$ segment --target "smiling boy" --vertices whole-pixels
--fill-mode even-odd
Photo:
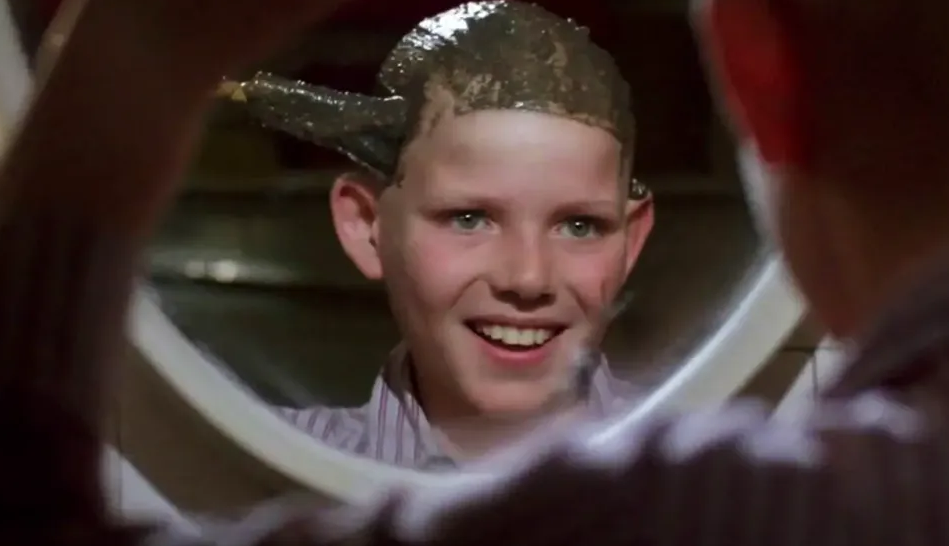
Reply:
[[[632,178],[633,122],[628,88],[612,59],[590,41],[587,31],[536,6],[514,2],[469,3],[423,21],[396,46],[382,67],[379,80],[391,96],[379,98],[339,92],[264,74],[227,91],[266,125],[343,152],[365,169],[338,178],[329,197],[336,231],[345,251],[366,278],[384,281],[392,309],[404,340],[378,378],[367,406],[357,409],[314,408],[283,411],[296,425],[333,446],[395,464],[428,468],[438,463],[473,458],[534,426],[538,419],[604,413],[620,400],[620,386],[610,375],[602,358],[580,358],[599,344],[611,306],[640,253],[654,222],[651,195]]]

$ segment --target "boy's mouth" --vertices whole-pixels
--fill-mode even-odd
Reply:
[[[561,333],[566,328],[562,327],[524,327],[483,322],[469,322],[465,324],[477,335],[494,346],[508,350],[521,351],[535,349],[544,345]]]

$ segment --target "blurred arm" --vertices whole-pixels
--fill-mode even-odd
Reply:
[[[390,495],[371,508],[350,507],[321,514],[298,507],[281,510],[268,506],[237,525],[206,537],[207,542],[183,540],[181,544],[228,544],[227,536],[255,537],[255,545],[375,545],[480,546],[486,544],[636,546],[671,545],[762,545],[817,546],[847,544],[941,544],[949,537],[944,515],[949,474],[949,437],[925,428],[907,409],[866,397],[822,414],[809,426],[773,422],[766,411],[744,406],[620,427],[610,433],[587,431],[544,447],[526,448],[520,465],[470,482]]]
[[[125,331],[124,314],[141,248],[156,219],[172,196],[175,177],[181,172],[198,131],[206,89],[183,79],[155,52],[134,48],[142,40],[120,35],[124,26],[109,18],[122,16],[109,2],[90,2],[80,16],[83,20],[44,81],[38,83],[35,101],[8,146],[0,168],[0,428],[4,447],[0,451],[0,502],[7,534],[19,524],[25,543],[37,543],[37,533],[77,533],[71,522],[79,526],[103,521],[105,512],[100,487],[100,393],[110,361],[118,356]]]
[[[815,416],[810,426],[774,423],[765,411],[741,406],[620,429],[610,436],[588,434],[542,451],[533,462],[499,483],[429,495],[409,495],[390,504],[383,518],[376,517],[373,543],[472,545],[488,543],[629,545],[780,544],[807,546],[854,544],[938,543],[946,538],[944,517],[949,441],[944,434],[926,433],[919,419],[906,409],[869,396]]]

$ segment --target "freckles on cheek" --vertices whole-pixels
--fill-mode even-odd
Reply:
[[[581,305],[591,310],[602,308],[611,303],[624,280],[622,264],[618,266],[613,257],[582,256],[576,258],[567,271],[568,275],[566,280],[580,299]]]

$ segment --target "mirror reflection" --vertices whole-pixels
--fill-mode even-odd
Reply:
[[[545,9],[495,1],[449,11],[457,2],[431,2],[411,8],[381,3],[372,11],[357,2],[334,23],[254,73],[229,75],[186,191],[155,242],[150,259],[151,293],[184,334],[242,386],[316,440],[357,455],[405,467],[434,471],[453,468],[535,428],[539,421],[605,416],[659,385],[716,330],[756,271],[763,254],[737,186],[730,145],[713,114],[684,13],[676,6],[541,2]],[[590,27],[588,34],[566,18]]]

